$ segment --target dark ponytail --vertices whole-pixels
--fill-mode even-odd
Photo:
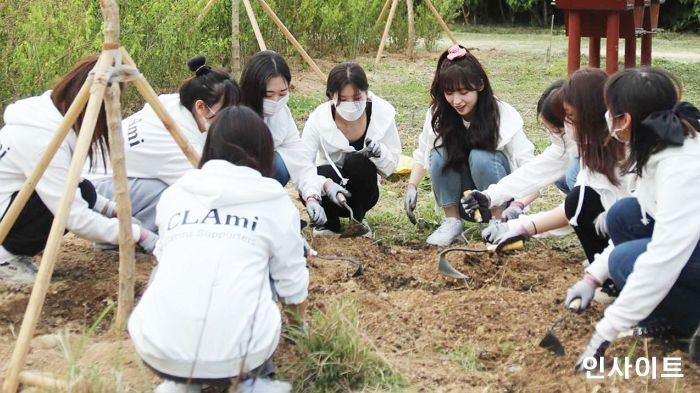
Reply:
[[[180,101],[182,105],[192,112],[196,101],[201,100],[210,107],[220,102],[225,107],[238,104],[240,100],[240,89],[237,83],[232,79],[228,73],[221,69],[213,69],[207,64],[204,56],[199,55],[189,59],[187,63],[188,67],[195,75],[184,82],[181,86],[179,90]]]

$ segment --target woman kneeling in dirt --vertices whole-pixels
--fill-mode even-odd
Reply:
[[[156,206],[163,191],[181,177],[185,172],[193,167],[150,104],[146,104],[141,110],[123,120],[122,129],[125,145],[125,159],[129,181],[129,192],[134,215],[147,228],[153,231],[157,230],[155,222]],[[240,90],[237,84],[224,70],[212,68],[206,64],[206,59],[202,56],[196,56],[188,61],[188,67],[195,74],[181,84],[178,94],[163,94],[157,98],[177,125],[181,133],[197,153],[201,153],[206,137],[206,133],[215,115],[224,108],[238,103],[240,96]],[[99,193],[111,198],[114,192],[111,178],[94,182]]]
[[[428,169],[437,204],[444,210],[445,215],[439,228],[427,238],[427,243],[439,246],[449,246],[463,231],[463,218],[474,219],[460,210],[460,198],[465,190],[484,190],[524,164],[534,158],[534,147],[523,131],[523,120],[516,110],[508,104],[495,98],[486,73],[477,59],[462,46],[454,45],[440,56],[430,92],[432,99],[419,140],[418,148],[413,153],[414,163],[405,195],[405,207],[410,220],[415,223],[413,212],[416,205],[418,185]],[[486,221],[492,214],[486,209],[481,213]],[[500,210],[493,213],[500,215]]]
[[[622,170],[634,172],[638,177],[633,197],[621,199],[610,208],[606,222],[614,248],[606,261],[600,260],[593,263],[601,265],[604,277],[588,276],[568,290],[567,301],[572,297],[589,298],[605,276],[610,277],[621,292],[615,302],[606,309],[604,318],[596,325],[595,333],[576,364],[577,370],[594,369],[609,345],[619,334],[637,325],[641,334],[646,336],[671,335],[682,338],[690,337],[700,323],[700,228],[700,144],[700,111],[688,102],[679,102],[679,85],[666,73],[657,69],[633,69],[619,72],[610,78],[605,87],[606,118],[611,136],[627,146],[630,152]]]
[[[364,217],[366,213],[376,204],[379,198],[379,178],[390,176],[396,168],[401,150],[401,146],[395,120],[396,111],[392,105],[370,91],[365,72],[359,64],[347,62],[335,66],[329,73],[327,84],[326,95],[329,100],[318,107],[311,113],[305,125],[302,140],[316,164],[318,173],[326,179],[324,187],[328,192],[321,202],[326,214],[327,220],[325,225],[314,228],[314,235],[334,234],[340,232],[340,217],[349,217],[349,212],[338,199],[338,192],[344,193],[340,185],[345,185],[348,192],[347,205],[352,209],[354,218],[362,222],[367,233],[372,235]]]
[[[97,55],[83,59],[48,91],[41,95],[17,101],[6,109],[4,116],[5,125],[0,131],[0,211],[4,215],[21,188],[40,160],[63,120],[65,115],[97,61]],[[0,282],[33,282],[37,269],[31,257],[44,250],[55,214],[57,210],[67,181],[70,164],[85,113],[84,108],[56,153],[19,216],[0,247]],[[114,215],[115,208],[112,202],[96,193],[94,186],[86,179],[79,183],[67,220],[66,228],[79,236],[95,241],[118,244],[118,222]],[[88,151],[91,165],[98,160],[99,152],[107,152],[107,139],[108,131],[105,112],[103,104],[94,131],[93,142]],[[148,252],[152,251],[158,236],[138,225],[133,225],[133,238]]]
[[[283,187],[270,176],[273,170],[273,141],[267,127],[256,113],[245,107],[228,107],[218,115],[209,131],[199,169],[191,169],[163,193],[157,208],[156,222],[161,236],[155,252],[158,262],[150,283],[129,320],[129,331],[137,352],[148,366],[165,380],[155,392],[199,392],[202,384],[230,384],[233,377],[242,381],[238,392],[290,392],[289,384],[269,379],[275,370],[271,360],[280,339],[281,323],[280,313],[273,299],[273,292],[281,298],[295,323],[302,323],[309,279],[299,227],[299,214]]]

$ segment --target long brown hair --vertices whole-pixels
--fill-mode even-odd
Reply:
[[[55,83],[51,96],[52,101],[61,114],[65,115],[75,99],[78,93],[96,64],[98,59],[97,54],[80,59],[77,63],[71,70]],[[105,107],[103,102],[100,109],[90,147],[88,151],[88,155],[90,162],[90,167],[92,167],[98,157],[98,152],[103,162],[106,166],[106,155],[109,151],[108,142],[108,128],[106,118]],[[72,127],[77,136],[78,135],[84,119],[86,109],[84,108],[77,118]]]
[[[575,110],[574,125],[577,131],[582,165],[595,172],[605,175],[612,185],[616,186],[620,184],[618,173],[619,163],[624,157],[624,145],[613,139],[609,141],[607,126],[604,115],[607,110],[604,101],[603,89],[608,75],[600,69],[587,68],[576,71],[561,88],[561,94],[564,102],[572,106]]]

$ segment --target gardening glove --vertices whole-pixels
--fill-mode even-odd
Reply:
[[[610,342],[606,340],[595,331],[584,351],[578,359],[575,365],[576,372],[584,372],[587,370],[594,370],[605,353],[610,344]]]
[[[586,274],[583,279],[576,283],[567,290],[565,301],[565,306],[569,309],[569,305],[576,299],[580,299],[580,304],[578,307],[570,310],[580,313],[589,307],[594,296],[596,288],[600,286],[600,284],[591,274]]]
[[[365,138],[365,147],[357,152],[368,158],[376,158],[381,156],[381,146],[379,143],[375,142],[368,138]]]
[[[603,238],[607,238],[608,236],[608,231],[606,219],[607,217],[607,211],[603,211],[598,215],[594,221],[594,224],[596,232],[599,236]]]
[[[491,204],[490,197],[486,194],[476,190],[470,192],[469,197],[462,197],[460,201],[463,208],[467,216],[473,215],[474,211],[478,209],[481,215],[483,220],[487,220],[491,218],[490,205]]]
[[[514,201],[510,203],[509,207],[505,209],[502,213],[502,219],[505,221],[516,219],[524,213],[524,205],[521,201]]]
[[[311,222],[313,226],[318,227],[322,226],[326,223],[327,219],[326,214],[323,208],[319,203],[317,199],[311,197],[306,200],[306,209],[309,216]]]
[[[337,197],[337,194],[340,193],[344,194],[346,198],[351,198],[351,193],[343,187],[329,179],[324,185],[323,187],[327,197],[335,204],[341,207],[343,207]]]
[[[156,234],[141,226],[140,230],[140,234],[138,244],[147,254],[152,254],[156,246],[157,242],[159,238]]]
[[[414,212],[416,206],[417,200],[417,189],[416,185],[409,183],[407,187],[406,192],[404,198],[404,208],[408,217],[410,222],[416,226],[417,222]]]
[[[505,222],[496,220],[491,220],[488,227],[482,231],[482,239],[486,242],[493,244],[500,244],[504,242],[508,242],[514,238],[529,238],[532,234],[528,228],[532,226],[527,216],[523,216],[520,218]]]

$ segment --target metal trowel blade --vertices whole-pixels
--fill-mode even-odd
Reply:
[[[446,255],[449,250],[444,250],[446,251],[441,252],[439,258],[439,272],[449,277],[460,279],[468,279],[468,276],[465,275],[457,270],[451,265],[447,259]]]
[[[548,329],[547,333],[539,343],[539,347],[546,349],[554,353],[558,356],[565,356],[565,350],[559,339],[557,338],[552,329]]]

